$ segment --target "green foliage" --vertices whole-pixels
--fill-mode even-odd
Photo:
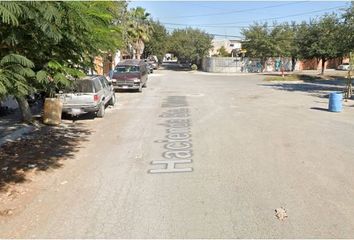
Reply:
[[[36,88],[42,90],[48,90],[50,95],[54,94],[52,89],[65,84],[69,77],[77,75],[78,70],[84,71],[93,66],[93,60],[95,56],[102,55],[107,55],[118,50],[122,45],[122,26],[118,24],[121,20],[122,11],[125,11],[126,3],[117,1],[98,2],[79,2],[75,1],[69,2],[51,2],[0,2],[0,23],[5,23],[0,25],[0,57],[6,56],[12,53],[18,53],[30,59],[34,64],[34,69],[39,73],[38,78],[31,79],[21,82],[29,88]],[[43,80],[43,72],[47,72],[47,80],[52,79],[55,81],[49,82]]]
[[[301,31],[297,38],[297,42],[300,47],[300,54],[302,58],[308,59],[315,58],[325,60],[323,61],[341,56],[342,54],[338,42],[340,37],[339,34],[340,33],[339,29],[339,20],[336,15],[326,15],[318,20],[314,20],[309,24],[303,24],[301,27]]]
[[[273,40],[271,37],[269,29],[268,31],[268,26],[267,24],[259,25],[261,24],[256,24],[251,26],[247,29],[242,29],[242,34],[244,35],[245,39],[243,45],[243,49],[244,47],[247,51],[247,55],[251,57],[255,57],[260,58],[265,60],[266,58],[271,57],[273,56],[275,51],[274,48],[273,44]]]
[[[143,55],[147,57],[147,56],[152,55],[156,55],[159,61],[161,62],[164,56],[167,52],[168,47],[169,37],[168,33],[166,29],[160,22],[151,20],[150,22],[152,30],[151,33],[150,39],[145,45],[144,51]]]
[[[126,26],[127,35],[126,36],[126,45],[132,45],[135,50],[135,58],[140,59],[145,47],[145,43],[149,41],[151,37],[150,36],[152,32],[152,28],[151,23],[149,19],[150,14],[146,12],[144,8],[138,7],[130,10],[127,17],[128,18]]]
[[[13,25],[11,26],[16,26],[18,25],[18,21],[17,19],[22,13],[21,4],[17,2],[3,1],[1,1],[0,4],[0,13],[1,21],[6,24]]]
[[[245,42],[242,46],[248,50],[247,54],[252,57],[262,58],[263,62],[268,58],[278,56],[285,57],[308,59],[316,58],[322,60],[323,66],[327,60],[346,55],[354,46],[354,22],[353,5],[347,11],[344,17],[345,21],[343,25],[342,20],[336,14],[327,14],[320,18],[311,20],[309,23],[304,22],[298,26],[294,23],[290,24],[287,23],[279,24],[274,23],[272,29],[266,24],[261,25],[257,24],[251,26],[247,29],[243,29],[242,33],[245,37]]]
[[[185,29],[179,29],[173,31],[170,37],[170,42],[169,46],[168,51],[176,56],[180,61],[189,62],[200,65],[203,57],[208,55],[209,50],[212,49],[212,36],[211,36],[205,32],[198,29],[187,28]]]
[[[225,47],[223,46],[222,46],[216,51],[218,52],[218,56],[223,57],[230,57],[231,55],[231,54],[227,52]]]
[[[347,54],[349,52],[350,52],[354,51],[354,2],[351,2],[350,8],[346,9],[346,10],[344,14],[342,15],[343,23],[341,26],[341,32],[340,34],[341,38],[339,43],[342,47],[342,51]]]
[[[198,66],[196,64],[192,64],[191,69],[194,71],[198,69]]]
[[[298,48],[294,41],[297,30],[294,23],[291,26],[287,23],[279,24],[273,23],[273,27],[269,28],[267,24],[259,25],[261,24],[256,24],[251,26],[247,29],[243,29],[242,32],[245,37],[245,43],[243,44],[243,48],[247,49],[247,55],[253,57],[260,58],[264,60],[270,57],[293,57],[297,56]]]
[[[34,78],[35,74],[31,68],[35,65],[30,61],[30,60],[23,56],[16,54],[10,54],[3,57],[0,61],[0,96],[4,96],[10,94],[16,96],[22,96],[27,94],[31,88],[27,83],[28,79]]]
[[[37,72],[36,77],[37,80],[41,85],[44,91],[48,93],[49,97],[54,97],[57,90],[68,86],[73,82],[69,79],[74,79],[85,76],[85,74],[79,70],[68,67],[54,60],[48,62],[46,66],[41,70]]]
[[[24,119],[31,119],[29,106],[22,96],[33,90],[46,91],[49,96],[53,96],[58,88],[66,86],[70,83],[69,79],[82,75],[81,71],[86,71],[93,66],[93,61],[96,56],[105,56],[117,51],[123,44],[122,23],[122,14],[126,9],[126,3],[119,1],[92,1],[86,2],[70,1],[57,2],[53,1],[33,2],[27,1],[19,2],[0,2],[0,59],[2,59],[0,70],[0,96],[12,95],[16,96]],[[32,69],[33,65],[37,74],[35,78]]]

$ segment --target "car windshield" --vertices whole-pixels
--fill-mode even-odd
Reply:
[[[139,72],[139,66],[118,66],[114,69],[114,73],[122,73],[135,72]]]
[[[94,92],[93,83],[91,80],[79,80],[75,82],[74,87],[74,91],[77,92],[88,93],[92,93]]]

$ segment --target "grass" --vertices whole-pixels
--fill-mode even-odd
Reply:
[[[278,75],[274,75],[268,76],[264,78],[264,81],[302,81],[309,82],[319,80],[345,80],[345,77],[346,75],[342,73],[338,74],[339,73],[334,74],[332,73],[328,73],[328,76],[327,74],[323,75],[319,75],[301,74],[289,74],[284,76],[284,79],[282,76]]]
[[[304,79],[301,79],[300,75],[294,74],[290,74],[292,75],[285,75],[284,78],[281,76],[271,76],[265,77],[264,81],[299,81]]]

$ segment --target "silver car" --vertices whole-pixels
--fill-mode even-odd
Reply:
[[[115,93],[111,84],[104,76],[96,75],[88,76],[82,79],[76,80],[73,85],[73,91],[59,94],[59,96],[62,100],[63,104],[63,113],[67,113],[71,115],[76,116],[86,113],[95,113],[97,117],[103,118],[105,114],[105,107],[108,105],[114,105],[116,101]]]
[[[340,65],[336,68],[339,70],[344,70],[348,71],[350,68],[350,64],[348,63],[344,63]]]

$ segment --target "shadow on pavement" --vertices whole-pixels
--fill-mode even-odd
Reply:
[[[191,71],[191,69],[189,65],[189,64],[170,63],[163,63],[161,67],[164,69],[168,70],[179,71]]]
[[[322,111],[329,112],[327,108],[313,107],[312,107],[309,109]]]
[[[270,87],[274,89],[288,91],[293,92],[297,91],[300,92],[304,92],[316,95],[319,97],[328,97],[329,92],[336,91],[344,91],[345,89],[345,83],[344,81],[332,80],[317,80],[315,81],[305,81],[302,83],[279,83],[261,84],[261,86]]]
[[[92,132],[79,124],[76,124],[72,127],[54,127],[44,126],[21,140],[4,144],[0,149],[0,192],[6,190],[8,184],[13,183],[20,183],[26,181],[26,173],[33,170],[40,171],[46,171],[50,169],[56,169],[62,167],[62,160],[73,158],[74,154],[79,150],[82,143],[88,140],[88,137]]]

